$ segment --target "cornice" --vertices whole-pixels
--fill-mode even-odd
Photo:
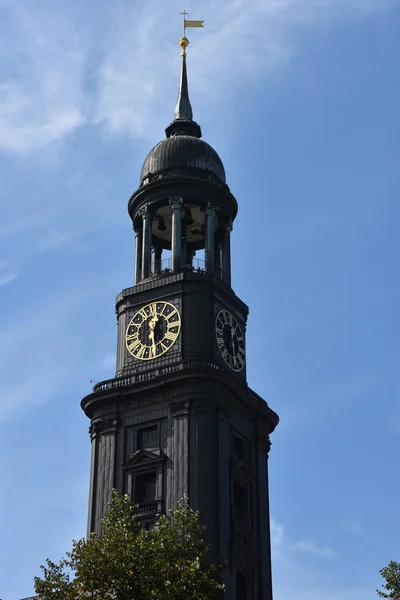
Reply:
[[[168,394],[168,400],[176,400],[169,395],[174,394],[173,386],[178,382],[184,385],[186,395],[197,393],[199,384],[203,387],[204,393],[208,393],[204,388],[205,384],[213,386],[217,383],[224,389],[229,391],[230,397],[240,402],[257,422],[261,435],[266,436],[274,430],[279,421],[279,417],[260,396],[253,392],[240,377],[227,372],[223,367],[212,361],[188,361],[184,363],[177,363],[174,368],[166,367],[122,378],[115,378],[95,385],[94,392],[84,397],[81,403],[83,409],[89,417],[93,418],[95,407],[115,403],[119,406],[133,396],[139,397],[144,393],[151,395],[159,394],[162,387],[163,394]],[[218,403],[224,404],[222,393]],[[178,392],[182,397],[182,388]]]

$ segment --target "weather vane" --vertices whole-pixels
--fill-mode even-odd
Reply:
[[[186,15],[190,14],[184,10],[184,11],[180,13],[183,15],[183,36],[180,40],[180,44],[182,48],[182,55],[185,56],[186,54],[185,50],[189,43],[189,41],[186,37],[186,28],[189,27],[204,27],[203,23],[205,21],[186,20]]]

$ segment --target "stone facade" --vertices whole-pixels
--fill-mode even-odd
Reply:
[[[185,494],[192,506],[199,510],[201,522],[207,526],[205,541],[210,544],[209,560],[222,556],[227,561],[224,576],[227,600],[272,600],[268,486],[268,467],[269,437],[278,422],[278,417],[259,396],[248,387],[246,378],[245,337],[248,308],[235,294],[231,286],[230,238],[238,204],[226,184],[222,162],[211,147],[200,140],[201,130],[195,122],[179,113],[187,87],[186,58],[183,54],[181,81],[185,81],[173,122],[166,129],[168,144],[161,143],[152,150],[143,167],[140,186],[129,201],[129,211],[134,227],[136,240],[134,285],[119,294],[116,301],[118,327],[116,377],[95,385],[92,393],[82,399],[82,407],[89,419],[92,447],[88,531],[101,532],[101,525],[113,489],[130,496],[138,506],[144,528],[153,528],[161,513],[169,513]],[[204,250],[204,263],[196,263],[195,252]],[[170,257],[166,266],[163,258],[165,251]]]

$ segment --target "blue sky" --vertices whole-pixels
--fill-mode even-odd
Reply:
[[[201,124],[204,138],[217,149],[225,165],[228,182],[240,205],[233,235],[233,289],[250,307],[247,341],[249,385],[269,402],[282,418],[272,440],[270,478],[275,600],[372,600],[380,581],[378,570],[392,559],[399,561],[400,347],[398,258],[399,254],[400,92],[400,4],[395,0],[227,0],[186,1],[191,18],[205,20],[206,28],[191,32],[188,54],[189,86],[195,119]],[[125,205],[138,184],[141,164],[172,118],[179,76],[180,4],[175,0],[141,2],[132,0],[51,2],[47,0],[0,0],[0,168],[1,190],[0,253],[0,369],[2,388],[0,403],[0,598],[16,600],[33,593],[33,580],[46,556],[57,560],[86,529],[90,443],[79,401],[91,388],[90,381],[113,377],[116,340],[114,296],[133,282],[133,233]]]

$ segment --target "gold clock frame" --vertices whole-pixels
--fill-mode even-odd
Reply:
[[[179,336],[181,328],[181,316],[177,307],[170,302],[164,301],[154,301],[143,306],[136,311],[128,323],[125,334],[125,344],[129,354],[138,360],[144,361],[149,360],[154,360],[162,356],[170,350],[176,342]],[[156,326],[160,318],[164,318],[167,323],[163,337],[155,342],[155,332]],[[148,338],[151,344],[147,344],[141,341],[140,332],[142,325],[147,322],[149,329]]]

